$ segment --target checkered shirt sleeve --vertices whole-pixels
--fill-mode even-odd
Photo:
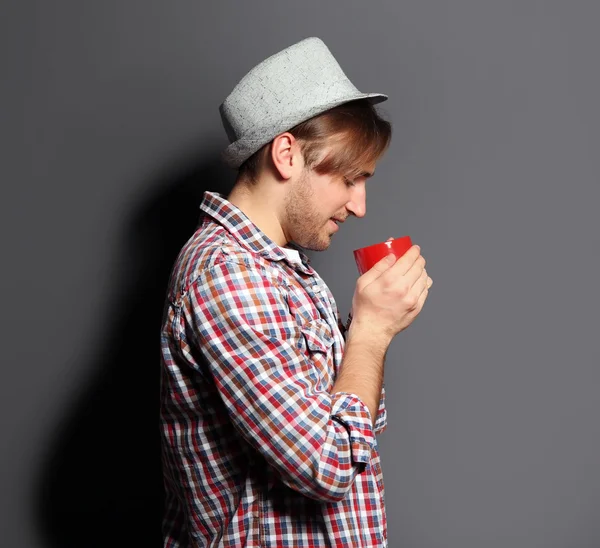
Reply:
[[[358,474],[369,461],[374,441],[371,416],[365,404],[355,395],[346,393],[330,394],[323,389],[318,370],[300,347],[301,335],[297,321],[290,313],[284,285],[274,285],[256,265],[232,257],[205,270],[189,290],[181,331],[194,338],[194,347],[202,349],[214,380],[232,422],[240,433],[280,475],[286,485],[308,497],[322,501],[339,501],[345,496]]]

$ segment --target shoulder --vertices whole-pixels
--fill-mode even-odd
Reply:
[[[247,289],[251,287],[260,288],[265,291],[272,287],[282,291],[286,285],[285,278],[279,268],[263,256],[252,251],[239,242],[225,229],[220,225],[211,223],[207,226],[198,229],[183,247],[174,265],[169,286],[170,299],[174,302],[183,300],[193,287],[197,291],[218,289],[236,291]]]

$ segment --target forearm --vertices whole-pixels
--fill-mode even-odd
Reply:
[[[368,408],[374,425],[376,421],[383,383],[385,355],[391,339],[380,334],[375,334],[353,323],[347,334],[345,351],[340,373],[332,389],[332,394],[340,392],[352,393],[358,396]]]

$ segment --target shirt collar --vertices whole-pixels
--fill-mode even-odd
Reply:
[[[314,274],[309,259],[299,247],[289,242],[288,247],[295,249],[299,252],[302,263],[295,262],[283,252],[280,247],[263,232],[237,207],[231,203],[221,194],[215,192],[205,191],[200,209],[204,215],[208,216],[228,230],[239,243],[250,250],[274,261],[284,260],[297,270],[301,271],[307,274]]]

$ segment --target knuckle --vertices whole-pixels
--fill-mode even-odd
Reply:
[[[409,288],[408,282],[404,281],[400,284],[399,283],[398,289],[397,291],[400,296],[404,298],[408,295],[410,291],[410,286]]]
[[[416,308],[418,304],[418,298],[414,293],[407,296],[407,297],[405,301],[407,305],[411,310]]]

